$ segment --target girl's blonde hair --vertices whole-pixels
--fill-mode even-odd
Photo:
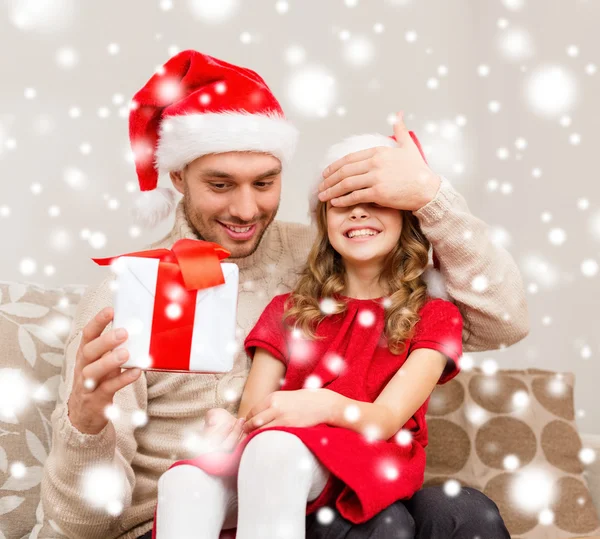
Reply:
[[[422,232],[417,219],[411,212],[401,210],[402,220],[402,228],[399,242],[386,257],[379,279],[390,303],[386,303],[385,326],[385,333],[390,351],[396,355],[404,352],[406,339],[411,338],[415,326],[420,319],[418,312],[427,300],[427,287],[422,275],[428,264],[430,244]],[[347,309],[343,301],[336,301],[334,295],[343,295],[345,288],[345,269],[340,255],[334,249],[329,241],[327,230],[327,204],[320,201],[315,209],[317,229],[317,237],[295,288],[288,299],[284,316],[287,325],[300,329],[307,337],[316,338],[316,327],[327,315],[320,309],[320,301],[325,298],[329,298],[335,303],[334,314],[341,314]]]

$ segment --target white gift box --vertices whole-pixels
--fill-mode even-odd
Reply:
[[[128,332],[128,339],[116,348],[126,348],[131,356],[122,368],[138,367],[144,370],[209,373],[223,373],[232,370],[237,351],[236,336],[236,318],[239,276],[238,265],[231,263],[220,263],[225,279],[225,284],[196,291],[196,296],[189,363],[181,368],[181,358],[173,360],[174,368],[170,368],[171,363],[168,357],[160,357],[160,368],[155,368],[156,362],[150,355],[156,289],[160,259],[129,256],[121,256],[110,265],[116,277],[113,293],[114,301],[114,328],[124,327]],[[169,306],[173,308],[168,317],[177,320],[177,302]],[[176,285],[179,293],[189,293],[183,287]]]

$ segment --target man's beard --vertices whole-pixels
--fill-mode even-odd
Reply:
[[[184,195],[183,199],[184,211],[188,224],[198,237],[199,239],[216,243],[221,242],[217,234],[212,231],[209,222],[206,221],[201,212],[197,211],[190,203],[190,197]],[[252,255],[258,248],[262,240],[264,235],[275,218],[279,208],[279,204],[270,215],[266,214],[262,214],[259,219],[254,221],[253,224],[264,224],[264,228],[258,233],[249,251],[243,252],[238,252],[232,251],[232,258],[244,258]],[[214,223],[213,230],[222,226],[216,220],[211,219]],[[239,223],[235,226],[245,226],[247,223]],[[231,218],[226,220],[231,223]]]

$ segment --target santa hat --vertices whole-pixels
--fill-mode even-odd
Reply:
[[[169,188],[158,188],[159,174],[180,170],[195,159],[206,154],[236,151],[252,151],[272,154],[284,164],[290,160],[294,152],[297,138],[297,129],[285,119],[282,108],[263,79],[252,70],[233,65],[193,50],[186,50],[168,60],[133,98],[129,120],[129,133],[141,194],[135,202],[134,214],[137,221],[150,227],[167,217],[174,207],[174,191]]]
[[[320,173],[328,166],[348,154],[376,147],[399,147],[394,136],[387,136],[376,133],[371,134],[366,134],[350,136],[342,141],[331,146],[327,151],[320,165],[319,171],[318,180],[310,195],[310,200],[309,205],[312,219],[315,219],[318,201],[318,186],[322,180]],[[445,280],[439,269],[439,260],[432,250],[432,265],[427,268],[423,274],[423,278],[427,285],[429,295],[432,297],[438,297],[446,299],[449,297],[446,289]],[[409,130],[411,138],[417,147],[424,161],[428,163],[420,143],[415,133]]]

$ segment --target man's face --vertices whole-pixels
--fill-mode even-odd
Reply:
[[[171,173],[171,179],[175,188],[184,195],[183,202],[188,220],[200,237],[207,241],[218,243],[230,251],[232,258],[240,258],[249,256],[256,250],[269,224],[274,220],[279,206],[281,189],[281,162],[270,154],[247,152],[229,152],[203,156],[191,162],[181,171]]]

